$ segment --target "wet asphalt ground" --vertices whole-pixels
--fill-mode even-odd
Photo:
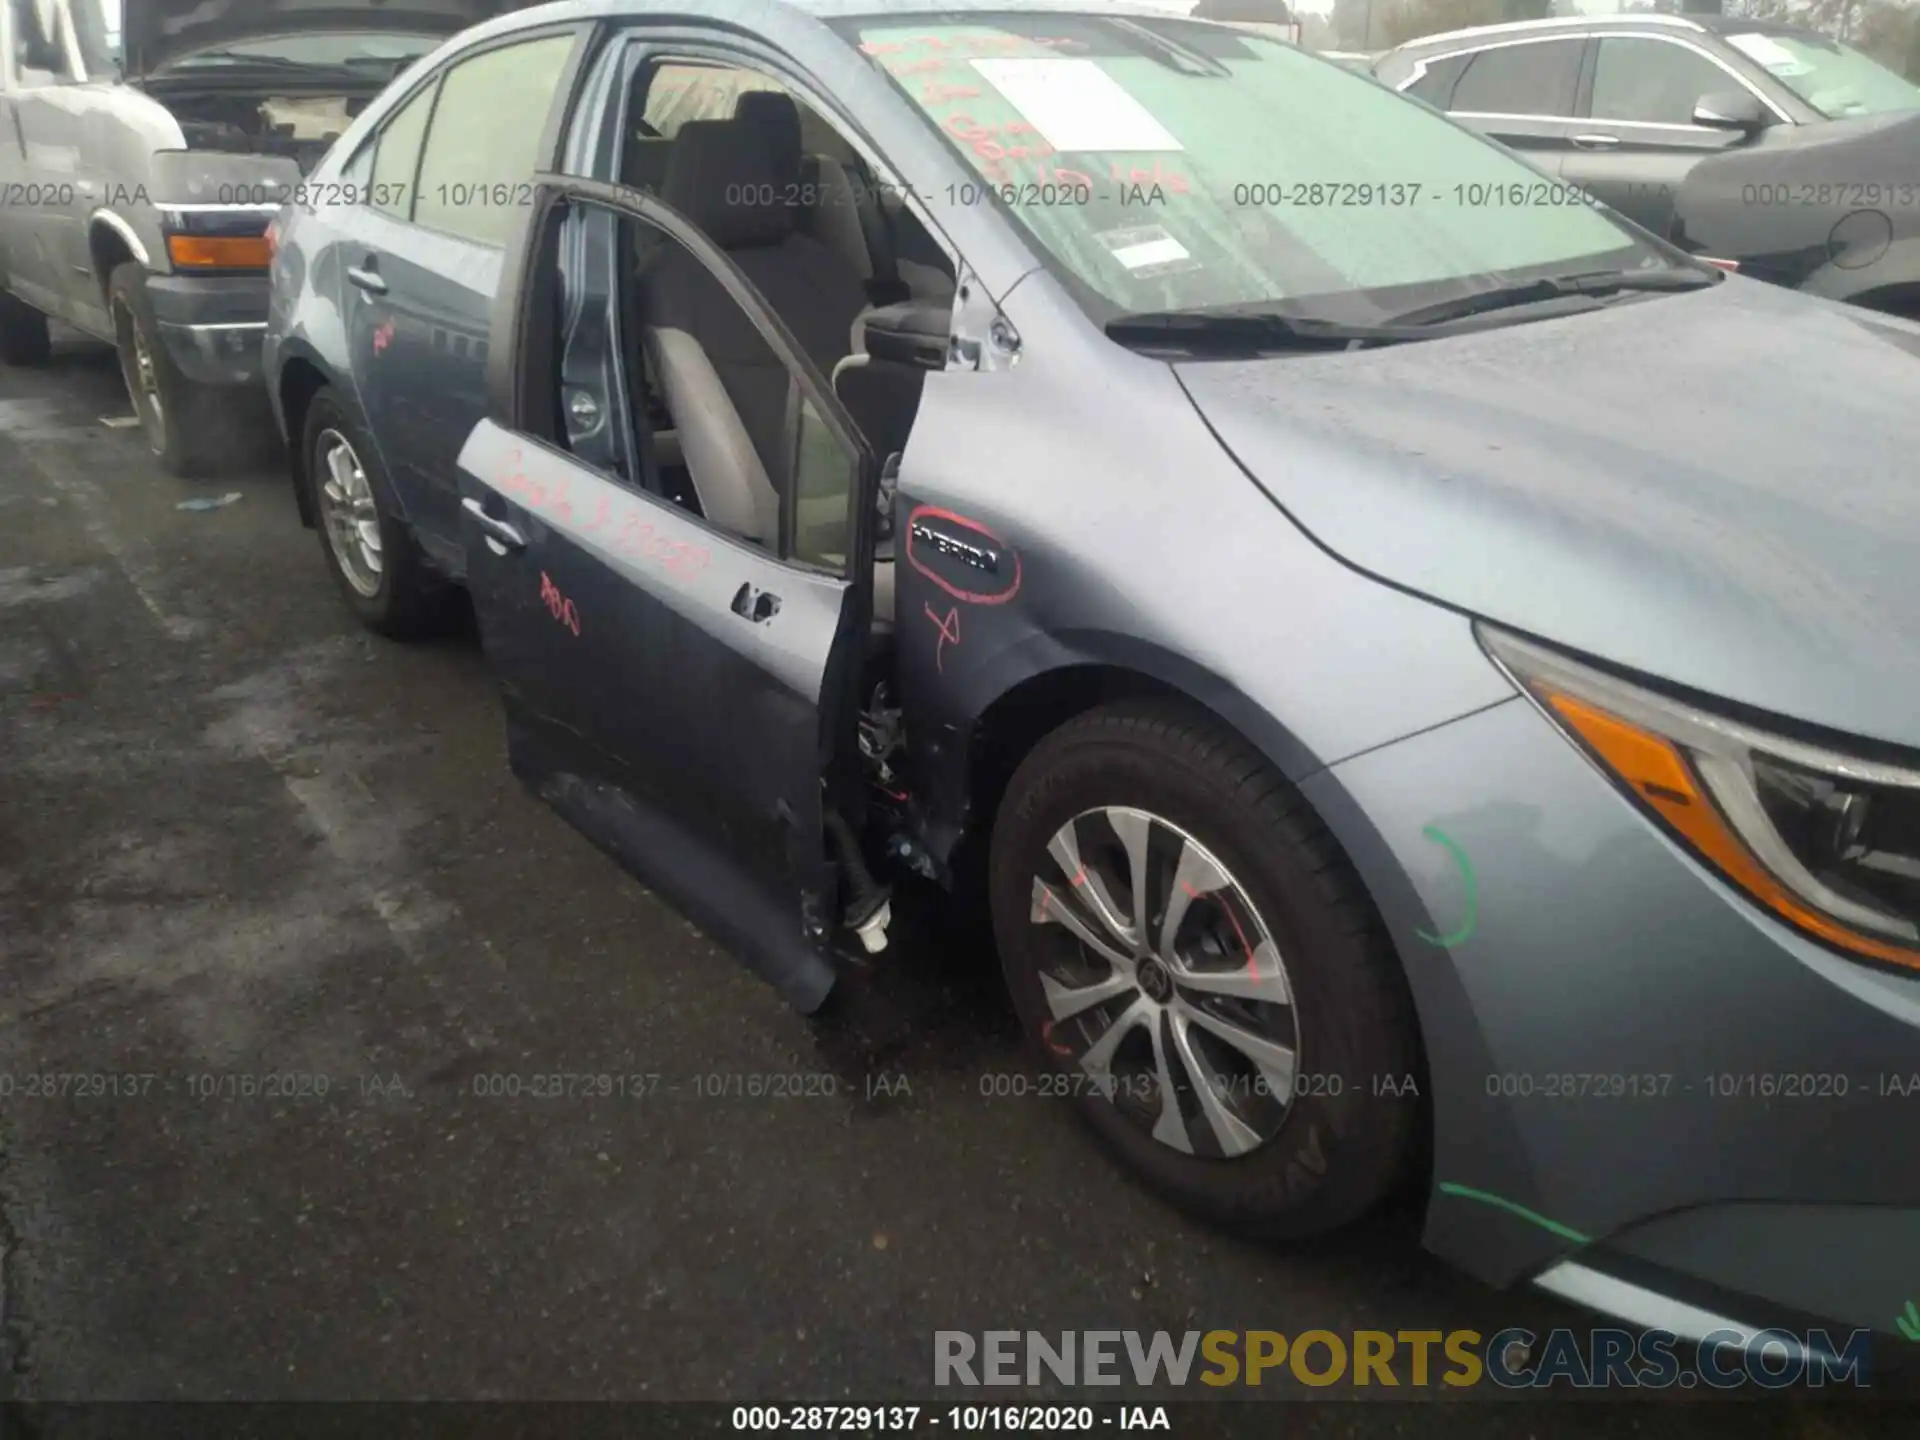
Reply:
[[[1191,1222],[1125,1180],[1055,1099],[988,1097],[1032,1075],[979,936],[923,904],[884,961],[877,1007],[858,1031],[807,1022],[520,789],[506,772],[499,707],[473,634],[407,648],[362,633],[337,599],[276,458],[204,485],[168,479],[150,464],[137,431],[103,424],[129,408],[110,356],[75,342],[44,371],[0,374],[0,1396],[17,1400],[1007,1400],[932,1391],[932,1333],[939,1329],[1496,1329],[1593,1323],[1535,1295],[1491,1293],[1420,1253],[1410,1206],[1335,1240],[1293,1250],[1244,1243]],[[1261,1394],[1313,1402],[1264,1411],[1258,1434],[1830,1437],[1898,1432],[1902,1418],[1777,1399],[1751,1404],[1563,1402],[1548,1414],[1480,1392],[1397,1406],[1386,1391],[1308,1390],[1286,1379]],[[549,1074],[604,1077],[608,1096],[546,1099],[487,1093]],[[794,1096],[755,1096],[756,1076],[805,1077]],[[205,512],[179,501],[241,495]]]

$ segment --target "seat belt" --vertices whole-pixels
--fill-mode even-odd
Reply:
[[[870,305],[876,308],[898,303],[910,298],[911,292],[902,280],[898,271],[893,219],[884,202],[864,158],[856,153],[853,157],[857,172],[857,180],[871,203],[856,203],[855,210],[871,262],[872,275],[865,283]]]

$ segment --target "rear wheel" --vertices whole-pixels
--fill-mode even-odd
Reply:
[[[31,366],[45,363],[51,355],[51,342],[47,316],[9,293],[0,292],[0,360],[10,366]]]
[[[309,402],[303,439],[306,483],[329,571],[351,608],[369,629],[393,638],[412,638],[437,632],[446,625],[451,609],[451,587],[431,571],[408,526],[400,519],[371,444],[330,387],[322,387]]]
[[[1058,1093],[1073,1094],[1086,1121],[1129,1166],[1178,1203],[1220,1224],[1271,1236],[1319,1234],[1359,1217],[1391,1189],[1410,1155],[1417,1121],[1417,1040],[1403,974],[1359,881],[1303,799],[1239,741],[1180,707],[1135,704],[1094,710],[1043,740],[1014,775],[994,828],[990,879],[996,938],[1017,1009]]]

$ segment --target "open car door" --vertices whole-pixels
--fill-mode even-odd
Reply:
[[[490,411],[460,452],[462,545],[485,651],[501,685],[514,773],[630,871],[676,904],[807,1013],[823,1003],[836,975],[831,951],[843,916],[829,823],[858,814],[857,697],[871,623],[877,464],[826,380],[734,264],[684,219],[652,196],[587,180],[543,175],[502,273],[489,357]],[[671,250],[718,283],[788,371],[784,454],[765,467],[780,505],[777,537],[743,539],[668,496],[685,492],[669,464],[678,442],[651,414],[634,255]]]

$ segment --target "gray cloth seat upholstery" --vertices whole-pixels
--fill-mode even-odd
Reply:
[[[824,154],[806,152],[804,124],[797,104],[789,95],[774,91],[747,91],[736,99],[733,119],[759,130],[775,168],[776,182],[799,200],[797,226],[844,260],[849,270],[858,275],[871,302],[877,273],[895,269],[890,250],[884,258],[873,254],[874,246],[885,247],[890,233],[873,186],[856,185],[843,164]],[[834,381],[837,394],[879,459],[903,449],[925,376],[916,371],[903,372],[893,365],[848,370]],[[865,353],[864,322],[872,304],[855,314],[843,354]]]
[[[643,274],[643,323],[649,363],[675,422],[681,453],[702,511],[713,524],[771,548],[778,541],[778,486],[786,477],[789,377],[785,366],[716,278],[688,252],[672,245],[657,251]],[[823,375],[846,353],[851,323],[867,303],[860,277],[843,259],[798,229],[775,147],[761,127],[735,120],[689,121],[676,134],[661,197],[722,249],[770,305]],[[876,620],[890,615],[891,577],[876,586]]]
[[[796,227],[842,257],[864,283],[874,275],[874,264],[858,208],[867,199],[858,192],[841,164],[822,154],[806,152],[798,107],[789,95],[773,91],[748,91],[738,95],[733,118],[758,129],[766,139],[779,183],[793,185],[801,202]]]
[[[660,194],[672,152],[673,140],[666,138],[635,134],[628,137],[621,162],[621,183],[631,188]]]

